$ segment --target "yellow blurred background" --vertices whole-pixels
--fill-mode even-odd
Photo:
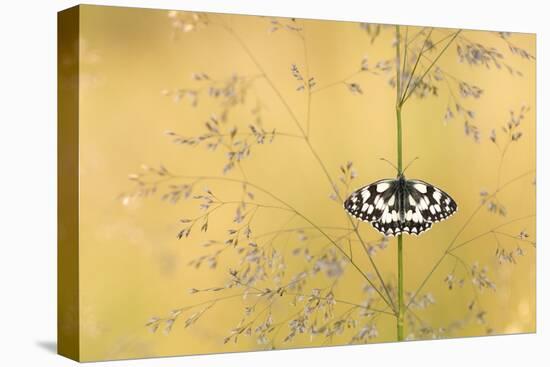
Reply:
[[[221,111],[217,102],[202,92],[195,108],[188,99],[173,101],[178,88],[202,88],[206,81],[193,80],[192,73],[205,73],[214,80],[262,74],[239,42],[220,23],[232,28],[248,48],[305,129],[308,112],[307,91],[296,90],[300,83],[291,73],[291,64],[315,79],[309,110],[309,140],[334,180],[340,175],[339,166],[352,160],[358,175],[350,189],[395,175],[395,169],[378,159],[382,156],[395,162],[395,90],[387,83],[392,74],[361,72],[345,81],[359,85],[363,94],[353,94],[342,80],[358,70],[365,55],[370,67],[394,57],[394,26],[382,27],[376,39],[357,23],[331,21],[275,19],[265,17],[205,14],[195,19],[192,14],[142,9],[84,6],[81,13],[80,108],[80,209],[81,349],[83,360],[112,359],[266,349],[253,338],[241,337],[237,343],[222,343],[243,316],[243,300],[236,298],[217,303],[196,324],[184,329],[184,318],[178,319],[169,334],[153,333],[144,324],[153,316],[165,317],[171,310],[211,299],[219,294],[189,294],[188,288],[207,288],[228,282],[228,269],[238,266],[239,256],[231,251],[221,257],[216,269],[188,267],[189,261],[213,250],[200,245],[208,239],[225,239],[235,211],[225,207],[211,217],[207,234],[197,229],[187,238],[177,240],[181,218],[192,218],[200,213],[194,200],[181,201],[174,205],[160,199],[166,187],[150,197],[121,200],[121,193],[131,193],[136,187],[127,175],[140,172],[141,165],[161,166],[179,175],[223,176],[222,168],[227,160],[222,147],[210,152],[202,146],[175,145],[165,133],[170,130],[187,137],[205,133],[204,122]],[[497,187],[500,153],[489,137],[495,128],[498,143],[505,142],[501,127],[508,122],[510,110],[519,111],[522,105],[535,107],[535,62],[511,53],[507,42],[535,54],[535,35],[513,34],[503,40],[497,33],[466,30],[461,35],[468,40],[501,50],[506,64],[524,74],[516,77],[506,71],[459,63],[455,44],[442,56],[437,65],[447,73],[484,89],[481,98],[463,98],[463,105],[477,114],[471,122],[479,128],[480,143],[465,134],[462,116],[444,122],[445,110],[453,101],[445,81],[438,81],[438,97],[410,98],[403,110],[404,162],[420,157],[407,171],[407,177],[427,180],[452,195],[459,205],[458,213],[420,237],[405,236],[405,288],[413,293],[479,204],[482,189],[492,193]],[[514,237],[524,230],[534,242],[535,216],[507,224],[498,230],[512,236],[489,234],[455,251],[467,265],[487,266],[487,274],[497,289],[479,291],[479,303],[486,313],[484,325],[474,319],[445,336],[468,336],[535,331],[535,247]],[[272,144],[254,145],[241,165],[247,179],[282,198],[321,226],[348,226],[342,206],[329,198],[331,186],[303,139],[276,135]],[[535,214],[535,112],[527,112],[519,128],[524,136],[511,144],[502,163],[501,184],[527,173],[497,195],[506,209],[506,217],[482,209],[460,234],[458,244],[512,220]],[[468,317],[468,305],[474,297],[469,277],[453,257],[446,257],[421,292],[429,292],[437,303],[415,313],[436,330]],[[252,81],[245,103],[230,110],[224,130],[236,125],[244,133],[255,117],[249,111],[259,105],[264,128],[298,136],[301,132],[278,95],[264,77]],[[365,282],[349,264],[333,291],[338,299],[361,303]],[[292,250],[303,245],[295,232],[274,242],[287,259],[288,279],[308,265],[302,257],[292,256]],[[374,260],[389,283],[396,281],[396,243],[391,237],[387,248],[375,253]],[[255,216],[255,234],[277,229],[289,219],[289,214],[264,209]],[[349,343],[353,330],[327,341],[321,336],[300,335],[290,343],[277,342],[277,348]],[[202,182],[195,188],[200,192],[205,185],[225,200],[240,200],[240,186],[224,182]],[[377,319],[378,336],[371,342],[395,341],[395,317],[381,314]],[[498,263],[496,237],[504,250],[524,249],[524,256],[516,256],[516,263]],[[283,301],[276,301],[273,322],[283,322],[296,309]],[[444,278],[454,270],[467,284],[449,291]],[[369,273],[373,270],[358,244],[354,243],[355,261]],[[315,276],[306,289],[330,287],[332,279]],[[361,224],[361,232],[368,242],[381,237],[369,224]],[[320,238],[307,242],[311,252],[321,251],[327,242]],[[432,38],[440,40],[454,30],[434,28]],[[242,172],[236,167],[225,176],[241,180]],[[401,27],[411,38],[421,27]],[[337,302],[335,315],[347,309]],[[289,227],[304,225],[298,218]],[[302,38],[307,46],[307,69]],[[287,24],[304,30],[285,29]]]

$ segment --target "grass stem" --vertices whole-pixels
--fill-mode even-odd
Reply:
[[[397,145],[397,164],[398,176],[403,172],[402,155],[402,118],[401,114],[402,110],[401,95],[401,90],[400,49],[400,41],[401,43],[399,26],[396,26],[396,99]],[[400,233],[397,237],[398,267],[398,286],[397,319],[397,340],[400,341],[404,340],[404,321],[405,307],[403,293],[404,295],[403,279],[404,281],[403,260],[403,237]]]
[[[397,238],[398,266],[398,284],[397,321],[397,340],[399,341],[404,340],[404,317],[405,313],[404,292],[404,281],[403,258],[403,236],[401,233]],[[401,107],[398,105],[396,109],[397,131],[397,162],[398,174],[402,174],[402,128]]]

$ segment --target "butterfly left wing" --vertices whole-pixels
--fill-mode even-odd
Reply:
[[[374,224],[382,218],[389,209],[397,204],[396,196],[397,182],[395,179],[383,179],[366,186],[362,187],[351,194],[344,203],[344,207],[347,212],[361,221],[368,221]]]

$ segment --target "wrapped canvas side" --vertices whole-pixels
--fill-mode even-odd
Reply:
[[[78,360],[80,355],[79,334],[79,222],[78,189],[79,181],[78,174],[79,166],[78,143],[79,87],[79,6],[58,13],[58,188],[58,294],[58,353],[71,359]]]

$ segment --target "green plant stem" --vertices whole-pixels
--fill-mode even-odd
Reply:
[[[401,168],[403,167],[402,160],[402,126],[401,107],[397,106],[396,110],[397,130],[397,167],[399,176],[401,174],[403,169]]]
[[[401,93],[400,46],[400,35],[399,26],[396,26],[396,37],[397,41],[396,50],[396,96],[397,148],[397,164],[398,174],[401,175],[403,169],[402,160],[402,118],[401,114],[402,110]],[[398,268],[398,286],[397,319],[397,340],[400,341],[404,340],[404,321],[405,307],[403,294],[404,292],[403,282],[404,278],[403,265],[403,238],[401,234],[397,236]]]
[[[397,241],[398,243],[398,302],[397,333],[397,337],[398,341],[404,340],[404,321],[405,307],[403,293],[404,288],[403,287],[403,239],[402,235],[398,235]]]
[[[450,40],[445,46],[435,59],[423,73],[417,82],[416,80],[409,91],[409,87],[413,78],[426,44],[432,34],[432,29],[427,36],[418,56],[404,91],[402,91],[401,81],[400,58],[400,35],[399,26],[396,26],[396,98],[397,142],[397,167],[399,176],[403,173],[402,154],[402,108],[404,104],[443,54],[460,33],[460,30],[454,33]],[[404,280],[403,257],[403,236],[398,234],[397,239],[398,265],[398,284],[397,288],[398,296],[398,302],[396,315],[397,319],[397,340],[400,341],[404,340],[404,317],[407,308],[404,301]],[[405,70],[405,62],[402,69]],[[404,46],[407,47],[407,41]]]
[[[398,268],[398,289],[397,322],[397,340],[400,341],[404,340],[404,316],[405,312],[404,293],[403,279],[404,281],[403,260],[403,237],[401,234],[397,236]],[[396,109],[397,129],[397,161],[398,173],[402,174],[402,129],[401,125],[402,121],[401,114],[401,107],[398,105]]]

